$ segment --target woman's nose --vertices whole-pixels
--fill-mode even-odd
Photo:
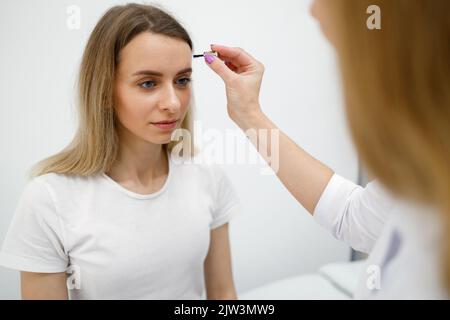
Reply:
[[[165,110],[170,112],[173,113],[177,112],[180,109],[181,105],[180,100],[177,95],[173,86],[168,86],[163,90],[159,103],[159,107],[161,110]]]

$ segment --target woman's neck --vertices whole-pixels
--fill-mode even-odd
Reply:
[[[120,132],[119,137],[120,144],[117,159],[111,170],[107,173],[113,180],[138,187],[147,187],[151,188],[155,181],[163,179],[167,176],[169,168],[168,165],[168,156],[163,145],[150,143],[142,139],[137,138],[129,133]]]

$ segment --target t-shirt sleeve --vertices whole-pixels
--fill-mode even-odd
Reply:
[[[45,181],[41,181],[36,177],[27,184],[21,196],[5,238],[0,253],[0,265],[9,268],[16,269],[22,271],[46,273],[64,272],[67,268],[69,259],[64,249],[62,222],[56,210],[53,193],[51,191]]]
[[[215,229],[229,222],[231,219],[240,214],[241,210],[241,205],[235,189],[228,177],[226,175],[222,168],[217,165],[212,166],[214,184],[215,188],[214,193],[215,200],[214,202],[213,219],[210,226],[211,229]]]

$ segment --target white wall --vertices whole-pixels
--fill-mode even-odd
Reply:
[[[190,1],[173,0],[159,2],[181,20],[191,34],[198,53],[207,50],[211,42],[243,47],[265,64],[266,69],[261,98],[263,109],[281,128],[303,147],[345,177],[355,180],[357,173],[357,160],[345,125],[338,78],[333,53],[321,34],[316,23],[309,15],[309,0],[250,1],[230,0]],[[33,163],[61,149],[70,141],[76,127],[73,86],[83,47],[92,28],[106,9],[113,5],[127,3],[122,1],[54,0],[27,1],[7,0],[0,3],[0,140],[2,153],[0,159],[0,242],[2,242],[25,182],[25,173]],[[243,201],[244,214],[231,223],[231,235],[235,281],[239,292],[288,276],[314,271],[325,262],[348,260],[350,249],[332,238],[317,225],[274,176],[263,176],[256,165],[231,165],[225,167]],[[237,127],[227,118],[223,83],[199,59],[193,62],[197,115],[206,128],[224,129]],[[0,299],[19,298],[18,273],[0,267]],[[69,30],[66,25],[68,5],[78,5],[81,10],[81,29]]]

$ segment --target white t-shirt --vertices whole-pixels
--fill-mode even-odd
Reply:
[[[364,188],[335,174],[326,187],[314,211],[314,219],[333,234],[337,239],[342,240],[355,249],[369,254],[364,269],[364,273],[360,275],[358,288],[355,293],[355,298],[360,299],[448,299],[449,296],[444,286],[441,255],[443,239],[442,221],[438,213],[431,208],[394,198],[383,186],[376,181],[370,183]]]
[[[69,299],[201,299],[204,293],[204,280],[203,265],[210,245],[210,231],[228,222],[239,210],[238,199],[231,184],[219,166],[208,164],[179,164],[170,158],[168,178],[160,191],[147,195],[137,194],[126,189],[103,173],[87,177],[62,175],[52,173],[36,177],[28,183],[22,195],[0,252],[0,265],[24,271],[47,273],[66,272],[70,274],[68,283]]]

